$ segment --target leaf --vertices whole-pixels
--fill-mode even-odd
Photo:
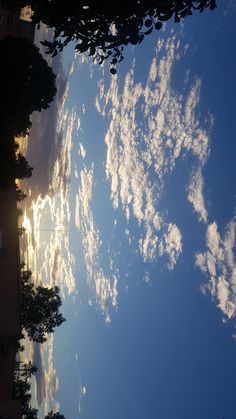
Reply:
[[[153,27],[150,28],[150,29],[143,33],[146,35],[152,34],[151,33],[153,29]]]
[[[173,13],[173,11],[171,11],[162,15],[160,15],[158,16],[159,20],[163,21],[167,21],[168,20],[172,17]]]
[[[42,41],[39,42],[44,46],[49,47],[53,46],[52,45],[52,43],[46,40]]]
[[[176,23],[180,22],[180,18],[176,12],[175,14],[175,23]]]
[[[156,22],[155,24],[155,28],[156,30],[160,30],[162,27],[162,23],[160,22]]]
[[[89,47],[88,44],[82,43],[78,44],[77,44],[75,48],[79,53],[82,53],[88,50]]]
[[[141,34],[139,38],[139,43],[138,41],[139,45],[143,40],[144,38],[144,34]]]
[[[94,45],[90,46],[89,51],[89,56],[91,56],[95,54],[96,50],[94,46],[92,46]]]
[[[152,20],[150,19],[146,19],[144,23],[146,27],[151,27],[152,25]]]

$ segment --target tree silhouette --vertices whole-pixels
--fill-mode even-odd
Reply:
[[[7,36],[0,41],[0,53],[1,57],[0,76],[1,84],[0,107],[0,128],[5,127],[11,127],[14,135],[25,135],[31,126],[30,117],[33,111],[40,111],[43,109],[47,109],[54,98],[56,93],[55,80],[55,76],[35,45],[23,38],[19,38]]]
[[[40,343],[47,341],[47,334],[54,332],[55,327],[60,326],[65,320],[59,310],[62,303],[59,293],[59,288],[55,286],[51,288],[40,286],[35,288],[33,283],[29,283],[29,280],[24,278],[22,282],[22,299],[20,316],[22,327],[27,333],[30,340]]]
[[[48,41],[41,42],[47,49],[47,53],[54,55],[72,41],[76,42],[75,50],[81,53],[86,52],[101,64],[107,57],[111,65],[110,72],[115,73],[115,65],[123,59],[123,47],[129,44],[135,45],[141,43],[146,35],[150,35],[153,30],[161,30],[163,22],[173,18],[176,23],[190,15],[196,10],[202,12],[206,9],[213,10],[216,6],[216,0],[109,0],[102,2],[91,0],[61,0],[60,3],[56,0],[5,0],[5,3],[9,5],[19,3],[23,6],[29,5],[33,12],[32,18],[34,23],[40,26],[41,22],[54,29],[54,36],[52,42]]]
[[[14,396],[15,398],[20,400],[21,408],[21,417],[24,419],[37,419],[38,415],[37,417],[38,410],[34,408],[32,408],[30,404],[31,400],[31,395],[30,391],[31,389],[31,385],[27,378],[20,378],[16,377],[14,381]]]
[[[27,196],[16,184],[16,200],[19,202],[23,201]]]
[[[21,376],[22,378],[26,380],[30,378],[33,375],[35,375],[38,369],[36,365],[30,361],[28,363],[18,362],[16,362],[15,370],[17,374]]]
[[[19,179],[28,178],[32,176],[33,167],[29,166],[28,162],[24,156],[20,153],[18,153],[15,158],[15,160],[13,166],[13,174],[15,179]]]
[[[56,412],[50,411],[45,417],[44,419],[66,419],[64,415],[63,415],[58,412],[54,413]]]

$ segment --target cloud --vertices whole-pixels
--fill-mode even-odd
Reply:
[[[65,96],[58,111],[60,118],[54,130],[58,133],[63,133],[63,141],[57,148],[54,161],[51,170],[50,180],[45,194],[40,193],[35,197],[36,193],[27,200],[27,204],[25,218],[30,224],[30,232],[32,233],[27,235],[27,264],[33,273],[34,281],[43,283],[51,286],[57,284],[60,288],[62,294],[74,292],[76,287],[73,271],[74,261],[74,257],[70,249],[69,232],[69,225],[71,217],[71,211],[69,202],[70,194],[71,170],[71,156],[73,132],[75,128],[77,119],[74,111],[69,115],[66,106],[66,96]]]
[[[35,377],[36,383],[36,395],[37,405],[40,406],[43,401],[45,397],[46,391],[45,387],[44,374],[44,363],[41,349],[41,345],[36,343],[32,343],[33,355],[33,360],[34,364],[38,367]]]
[[[54,338],[53,335],[49,335],[47,342],[42,345],[37,344],[33,343],[33,362],[37,365],[38,369],[35,376],[36,382],[36,398],[37,406],[39,407],[43,405],[43,409],[45,414],[50,410],[49,408],[52,402],[55,404],[56,402],[56,394],[59,387],[59,381],[53,361],[53,342]]]
[[[169,262],[168,266],[171,271],[174,267],[179,256],[182,251],[182,236],[180,231],[176,225],[171,223],[168,226],[167,232],[164,235],[163,242],[162,240],[161,246],[162,252],[167,254],[169,258]]]
[[[109,125],[105,138],[107,152],[105,165],[107,178],[110,183],[112,204],[115,209],[122,208],[128,224],[131,217],[135,219],[139,227],[139,236],[137,242],[140,253],[145,261],[153,261],[158,257],[165,254],[169,257],[168,267],[172,270],[182,250],[182,237],[179,228],[175,225],[174,220],[168,220],[167,215],[159,209],[167,178],[174,170],[178,161],[188,154],[193,157],[197,169],[189,184],[188,193],[188,199],[201,220],[205,221],[207,217],[203,194],[203,187],[202,168],[206,162],[209,155],[209,139],[205,130],[201,127],[197,114],[197,110],[200,98],[201,81],[197,78],[185,96],[174,91],[172,87],[172,74],[174,65],[180,56],[180,42],[175,37],[171,37],[166,41],[159,39],[156,49],[156,55],[151,62],[147,80],[142,84],[135,81],[133,68],[127,73],[124,82],[120,82],[116,76],[112,78],[109,88],[105,90],[104,81],[99,82],[99,91],[95,101],[96,110],[104,117],[108,115]],[[198,187],[197,191],[193,191],[194,186]]]
[[[150,285],[151,284],[150,273],[147,271],[146,271],[144,276],[143,279],[143,280],[145,283]]]
[[[87,279],[90,286],[95,290],[96,300],[104,315],[107,323],[111,322],[109,311],[109,303],[116,308],[117,304],[118,291],[117,290],[118,282],[117,273],[114,273],[112,263],[110,263],[110,274],[108,278],[101,266],[102,265],[100,251],[102,243],[100,239],[99,232],[96,226],[91,208],[93,184],[93,165],[90,169],[84,168],[80,173],[80,186],[76,198],[75,224],[81,235],[85,263],[87,274]]]
[[[51,175],[52,167],[57,157],[58,150],[62,142],[62,127],[58,128],[58,118],[62,118],[62,108],[64,111],[64,106],[68,93],[68,85],[67,81],[64,77],[62,69],[60,61],[55,68],[57,72],[57,94],[55,99],[47,110],[42,110],[42,112],[34,112],[32,116],[32,127],[30,131],[30,139],[28,140],[26,157],[30,164],[34,169],[33,175],[31,181],[31,187],[35,198],[40,192],[43,196],[48,192]]]
[[[204,221],[206,224],[208,215],[206,210],[205,203],[203,193],[204,179],[203,181],[202,170],[200,166],[194,173],[192,176],[190,183],[187,189],[189,202],[191,203],[195,211],[198,215],[200,221]]]
[[[206,251],[197,253],[195,257],[195,264],[208,278],[208,283],[201,287],[205,292],[208,291],[216,301],[218,306],[227,318],[231,318],[235,316],[236,312],[236,262],[234,252],[235,248],[236,222],[235,216],[227,225],[225,229],[225,233],[223,238],[219,233],[216,221],[208,225],[206,235]]]
[[[80,382],[79,392],[78,397],[78,409],[79,417],[80,415],[83,411],[83,398],[86,396],[87,392],[87,388]]]
[[[78,153],[84,160],[86,156],[86,151],[82,143],[79,143],[79,148]]]

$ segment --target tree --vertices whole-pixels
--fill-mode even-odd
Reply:
[[[29,164],[25,157],[20,153],[18,153],[15,158],[15,160],[13,164],[13,174],[15,179],[19,179],[28,178],[32,176],[32,173],[33,169]]]
[[[30,404],[31,400],[31,392],[30,394],[31,386],[29,382],[28,383],[28,378],[15,378],[14,383],[14,396],[15,398],[20,400],[21,408],[21,417],[24,419],[37,419],[38,415],[37,417],[38,410],[34,408],[32,408]]]
[[[16,200],[19,202],[23,201],[27,196],[16,184]]]
[[[51,288],[40,286],[35,288],[33,283],[29,283],[29,280],[24,280],[22,284],[22,299],[20,315],[21,323],[23,328],[27,332],[29,339],[35,342],[44,343],[47,339],[47,334],[54,332],[55,327],[60,326],[65,320],[59,310],[62,303],[59,293],[59,288],[55,286]]]
[[[54,413],[56,412],[50,411],[45,417],[44,419],[66,419],[64,415],[63,415],[58,412]]]
[[[75,49],[80,53],[87,52],[101,63],[108,58],[111,65],[110,72],[115,73],[115,65],[123,59],[123,47],[129,44],[138,44],[142,42],[145,36],[150,34],[153,30],[160,30],[164,21],[170,20],[173,16],[175,22],[178,22],[182,19],[192,14],[196,10],[202,12],[206,9],[214,10],[216,6],[216,0],[109,0],[102,2],[91,0],[61,0],[58,7],[58,0],[14,0],[5,0],[6,4],[10,5],[18,3],[23,6],[29,5],[33,12],[32,21],[40,27],[41,22],[54,29],[54,36],[52,42],[44,41],[41,43],[46,47],[49,54],[56,55],[57,51],[61,51],[69,42],[74,41],[77,43]]]
[[[20,267],[21,269],[21,273],[20,273],[23,286],[24,287],[28,282],[32,275],[32,272],[29,270],[24,270],[25,266],[24,262],[22,262]]]
[[[17,373],[19,375],[26,380],[28,379],[33,375],[35,375],[38,369],[36,365],[30,361],[28,363],[18,362],[16,362],[15,370]]]
[[[15,179],[19,179],[28,178],[32,176],[33,168],[29,164],[25,157],[21,153],[15,154],[14,150],[11,150],[10,145],[10,140],[9,145],[1,148],[2,144],[0,144],[0,187],[7,187],[11,185],[15,185]],[[20,199],[22,199],[24,195],[20,194]],[[1,141],[4,143],[4,140]],[[1,114],[0,117],[1,120]]]
[[[28,409],[30,403],[31,397],[30,391],[31,387],[29,382],[27,380],[23,379],[15,379],[14,384],[15,399],[20,399],[21,405],[21,413],[24,414]]]
[[[0,75],[1,84],[0,107],[0,127],[12,127],[13,135],[25,135],[31,126],[30,117],[33,111],[40,111],[43,109],[47,109],[54,98],[56,93],[55,80],[56,77],[36,46],[25,39],[7,36],[0,41],[0,54],[1,58]]]

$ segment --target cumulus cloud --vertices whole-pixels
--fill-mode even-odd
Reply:
[[[167,231],[164,235],[161,245],[162,252],[165,253],[169,256],[169,262],[168,266],[171,271],[174,267],[179,256],[182,251],[182,236],[180,231],[178,227],[174,224],[170,223],[168,226]]]
[[[107,276],[101,266],[100,253],[101,246],[102,244],[97,226],[96,226],[91,208],[93,184],[93,166],[89,169],[83,168],[80,174],[80,185],[76,199],[75,224],[81,235],[88,282],[91,287],[95,290],[96,300],[104,315],[107,323],[111,322],[109,312],[109,302],[113,307],[117,307],[117,299],[118,293],[117,289],[118,285],[118,280],[117,275],[112,268],[112,263],[110,263],[110,277]]]
[[[175,168],[178,161],[188,153],[194,157],[197,170],[190,183],[188,190],[188,199],[201,220],[205,221],[207,217],[203,194],[203,187],[202,168],[206,162],[209,154],[209,139],[207,133],[200,125],[197,115],[197,109],[200,97],[201,82],[197,78],[185,97],[175,92],[172,87],[172,73],[174,64],[180,55],[180,43],[173,36],[166,41],[160,39],[157,44],[156,55],[151,62],[148,77],[144,84],[135,82],[133,68],[128,72],[123,83],[119,82],[117,77],[113,77],[107,92],[101,80],[98,85],[99,90],[95,103],[97,111],[103,116],[108,115],[110,120],[105,139],[107,149],[106,162],[106,174],[111,186],[111,198],[112,204],[115,209],[122,207],[128,223],[131,216],[138,222],[140,234],[138,240],[139,250],[145,261],[152,261],[162,254],[166,254],[169,258],[168,267],[172,270],[182,250],[181,232],[172,220],[168,220],[159,209],[159,205],[167,177]],[[196,185],[198,190],[193,190]]]
[[[204,221],[206,224],[207,220],[207,216],[208,216],[203,194],[203,190],[204,182],[202,174],[202,169],[198,167],[198,171],[197,169],[192,176],[190,183],[187,189],[189,202],[191,203],[195,211],[198,215],[200,221]]]
[[[209,291],[214,299],[217,301],[217,304],[227,318],[231,318],[235,316],[236,312],[236,262],[234,252],[235,248],[236,226],[236,218],[234,217],[226,226],[224,237],[220,236],[216,221],[208,225],[206,235],[206,251],[197,253],[195,259],[195,264],[208,278],[208,283],[201,287],[204,291],[204,292]]]

